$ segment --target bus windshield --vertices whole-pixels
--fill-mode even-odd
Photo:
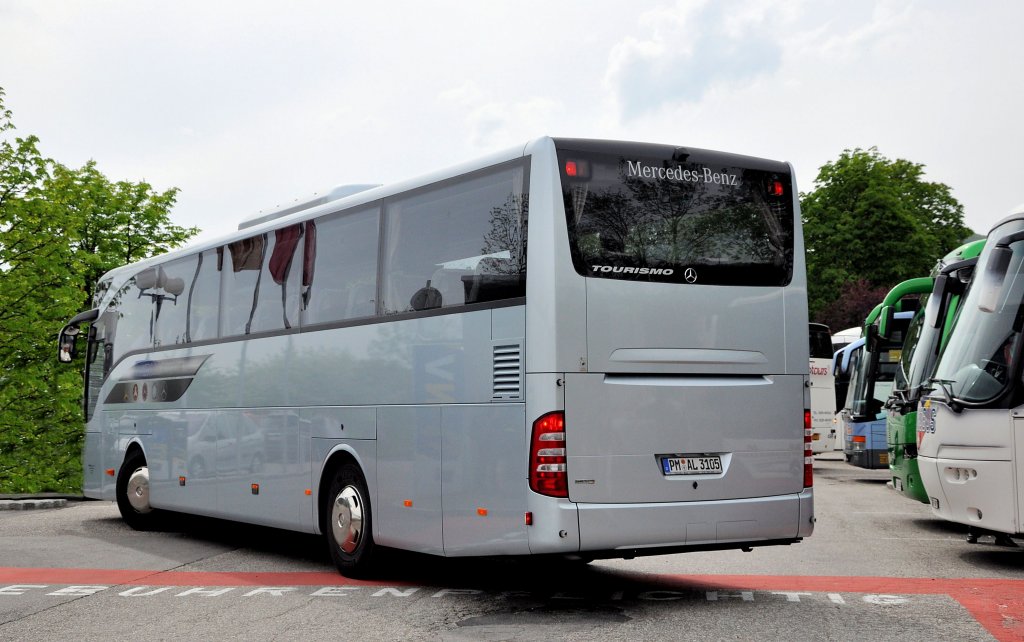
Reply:
[[[911,313],[896,313],[890,338],[883,338],[877,334],[877,326],[868,326],[867,331],[868,335],[864,352],[854,368],[851,380],[849,403],[852,415],[857,421],[874,420],[880,412],[892,389],[911,315]]]
[[[565,140],[556,142],[573,260],[577,271],[584,276],[618,279],[720,285],[784,286],[791,280],[793,264],[793,187],[787,164],[733,155],[655,145],[603,147],[599,144]]]
[[[909,327],[900,360],[895,372],[894,390],[902,391],[911,395],[916,395],[922,380],[923,373],[929,372],[934,361],[934,351],[937,346],[941,329],[934,328],[932,324],[925,321],[929,318],[929,310],[934,308],[937,297],[925,293],[920,300],[922,308],[914,315]]]
[[[993,402],[1000,398],[1012,379],[1012,374],[1017,368],[1015,360],[1019,354],[1024,318],[1024,241],[1011,242],[1008,246],[1012,253],[1005,271],[1000,270],[1002,278],[1001,285],[993,285],[989,280],[989,264],[995,247],[1001,239],[1024,230],[1024,221],[1016,218],[995,229],[989,235],[990,240],[979,259],[975,274],[975,287],[970,288],[957,323],[960,327],[971,328],[971,332],[954,332],[936,370],[935,379],[949,382],[952,395],[955,399],[974,404]],[[993,297],[992,305],[986,304],[985,299]]]

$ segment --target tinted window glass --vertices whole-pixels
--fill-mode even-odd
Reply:
[[[386,203],[386,242],[383,293],[383,311],[388,314],[446,307],[525,296],[527,195],[528,181],[523,163],[499,169],[472,175]]]
[[[575,145],[570,141],[562,141],[558,151],[561,179],[574,263],[580,274],[601,278],[717,284],[781,286],[791,281],[793,259],[793,192],[788,166],[775,162],[705,151],[650,145]]]
[[[827,326],[816,324],[810,324],[809,328],[810,348],[810,358],[831,358],[834,352],[832,348],[831,335]]]
[[[222,275],[221,336],[231,336],[290,328],[297,319],[301,268],[295,260],[302,235],[302,225],[294,225],[232,243],[222,249],[219,262]]]
[[[929,344],[928,338],[936,334],[932,328],[925,328],[925,312],[923,307],[914,316],[907,331],[907,336],[904,343],[898,366],[895,372],[894,389],[905,391],[912,387],[913,373],[915,362],[919,364],[924,361],[923,355],[934,347]],[[926,304],[929,295],[922,295],[922,304]],[[927,340],[923,344],[922,338]]]
[[[312,324],[368,317],[375,315],[376,305],[379,221],[379,209],[366,210],[325,217],[307,225],[307,256],[304,269],[303,323]]]
[[[153,315],[154,307],[152,295],[155,280],[155,268],[147,268],[128,281],[114,296],[105,315],[108,331],[114,335],[114,347],[112,357],[114,363],[128,352],[153,346]]]
[[[185,325],[188,341],[199,341],[217,338],[218,334],[220,276],[217,267],[218,254],[216,250],[210,250],[199,255],[195,273],[186,292],[188,314]]]
[[[170,262],[156,268],[156,281],[151,293],[155,306],[156,323],[154,333],[156,347],[186,343],[188,339],[187,334],[188,290],[197,274],[198,256],[191,256]]]
[[[112,353],[112,344],[108,342],[108,323],[112,315],[108,313],[102,315],[92,324],[91,331],[92,335],[88,344],[88,351],[86,359],[86,389],[85,402],[86,421],[91,420],[98,404],[99,396],[103,382],[105,381],[111,365],[110,360]]]

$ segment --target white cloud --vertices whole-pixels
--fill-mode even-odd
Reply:
[[[772,38],[768,22],[763,19],[762,7],[752,3],[753,12],[741,4],[702,2],[696,3],[680,0],[674,5],[655,8],[642,15],[638,21],[647,33],[643,37],[628,36],[612,49],[605,81],[614,94],[625,118],[634,118],[655,110],[667,103],[697,103],[714,87],[739,85],[775,71],[779,65],[781,50],[779,42]]]
[[[983,0],[977,3],[816,0],[663,1],[639,4],[602,0],[394,3],[367,5],[314,1],[286,7],[268,0],[214,3],[191,0],[162,5],[124,0],[88,4],[10,0],[0,4],[0,79],[20,133],[38,134],[43,152],[71,166],[93,158],[112,179],[147,180],[159,189],[182,188],[174,219],[220,234],[254,211],[341,183],[396,181],[546,134],[659,141],[794,161],[802,189],[809,190],[818,167],[848,147],[877,145],[884,154],[926,164],[929,178],[950,184],[966,207],[969,224],[982,231],[1021,200],[1023,129],[1018,124],[1023,88],[1016,81],[1024,44],[1013,29],[1024,20],[1024,5]]]

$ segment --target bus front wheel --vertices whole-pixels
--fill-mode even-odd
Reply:
[[[141,451],[136,450],[127,456],[122,465],[116,484],[116,497],[118,508],[123,519],[128,525],[137,530],[148,530],[154,527],[159,515],[159,511],[155,511],[150,504],[149,475],[147,463]]]
[[[373,566],[376,548],[373,540],[371,507],[365,479],[359,467],[352,463],[346,463],[336,470],[327,495],[324,513],[326,526],[324,530],[331,557],[340,572],[345,576],[356,577],[369,575]]]

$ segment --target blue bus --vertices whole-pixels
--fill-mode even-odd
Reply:
[[[844,456],[853,465],[870,469],[889,468],[885,404],[890,395],[901,353],[905,333],[913,312],[897,312],[888,324],[885,337],[881,336],[876,322],[880,305],[867,319],[863,337],[840,352],[844,356],[841,362],[842,370],[849,375],[849,386],[845,403],[841,413],[844,439]]]

